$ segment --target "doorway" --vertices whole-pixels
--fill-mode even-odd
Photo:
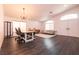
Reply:
[[[4,38],[8,38],[12,37],[12,22],[5,21],[4,24]]]

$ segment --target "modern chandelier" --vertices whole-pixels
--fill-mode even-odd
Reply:
[[[22,8],[22,11],[23,13],[21,17],[20,15],[21,19],[27,19],[25,12],[25,8]]]

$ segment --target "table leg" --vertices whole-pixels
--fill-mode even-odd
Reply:
[[[25,43],[27,40],[27,32],[25,35]]]
[[[34,33],[32,33],[32,39],[34,39]]]

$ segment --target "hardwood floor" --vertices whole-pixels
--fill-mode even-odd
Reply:
[[[5,39],[2,45],[2,47],[0,53],[2,55],[79,55],[79,38],[73,37],[69,37],[57,35],[58,36],[53,37],[49,39],[39,38],[41,37],[35,37],[37,38],[33,41],[25,44],[23,43],[19,43],[13,38],[9,39]]]

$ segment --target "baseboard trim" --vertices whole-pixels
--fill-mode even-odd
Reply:
[[[70,37],[79,38],[79,37],[73,36],[61,35],[57,34],[57,35],[62,36]]]

